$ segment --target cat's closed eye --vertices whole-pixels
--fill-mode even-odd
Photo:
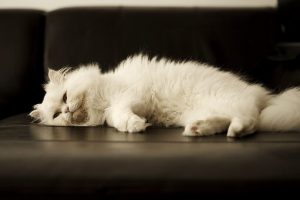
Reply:
[[[67,92],[65,92],[63,96],[63,102],[66,103],[67,99]]]
[[[57,112],[53,115],[53,119],[57,118],[61,113],[62,112]]]

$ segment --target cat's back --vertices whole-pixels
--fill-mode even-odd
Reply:
[[[187,78],[191,82],[195,77],[198,80],[208,76],[210,76],[217,72],[218,70],[205,64],[191,61],[186,61],[178,62],[170,60],[163,58],[159,59],[156,57],[150,59],[147,55],[139,54],[128,58],[119,64],[114,73],[117,76],[121,78],[127,78],[132,80],[144,78],[142,79],[161,79],[173,81],[183,81]]]
[[[115,78],[124,82],[131,86],[134,85],[144,86],[149,89],[162,93],[171,94],[164,91],[171,91],[176,94],[188,92],[193,93],[204,93],[212,91],[226,91],[231,92],[242,91],[246,88],[257,90],[255,88],[262,88],[258,85],[252,85],[243,80],[241,77],[230,72],[223,71],[213,66],[203,63],[192,61],[185,61],[177,62],[165,58],[159,59],[155,57],[150,59],[148,56],[141,54],[127,58],[120,64],[115,71]]]

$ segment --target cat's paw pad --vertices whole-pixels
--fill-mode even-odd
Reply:
[[[129,117],[128,121],[127,122],[127,132],[132,133],[138,132],[145,131],[145,129],[149,126],[151,125],[148,123],[146,123],[146,119],[138,117],[139,116],[132,115],[134,116]]]
[[[184,136],[207,136],[212,135],[223,132],[228,126],[230,122],[230,120],[226,118],[218,117],[213,117],[205,120],[199,120],[192,123],[186,126],[185,130],[183,133]]]
[[[205,120],[200,120],[193,123],[186,127],[183,133],[184,136],[205,136],[214,134],[213,127],[210,126],[212,125]]]

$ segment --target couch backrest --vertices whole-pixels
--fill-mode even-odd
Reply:
[[[45,61],[45,68],[59,68],[65,66],[73,66],[93,62],[97,62],[106,70],[114,66],[129,55],[140,52],[177,59],[190,59],[217,65],[223,68],[249,74],[254,78],[261,77],[256,74],[260,65],[274,50],[277,35],[276,10],[268,8],[245,9],[215,8],[131,8],[127,7],[101,8],[71,8],[56,10],[48,14],[46,26]]]
[[[1,75],[0,84],[0,117],[12,113],[29,110],[32,105],[40,101],[43,95],[41,84],[45,81],[42,73],[46,73],[48,68],[56,69],[67,66],[73,67],[93,62],[99,63],[104,70],[111,69],[128,56],[137,53],[141,52],[154,56],[163,56],[178,60],[195,60],[216,65],[223,69],[234,71],[246,75],[253,81],[262,83],[271,88],[284,88],[300,84],[300,57],[294,49],[294,44],[279,43],[282,38],[282,31],[277,9],[268,8],[178,8],[98,7],[90,8],[69,8],[56,10],[48,13],[30,10],[0,10],[0,71]],[[286,52],[285,45],[293,45]]]
[[[44,14],[42,11],[28,10],[0,10],[0,89],[0,118],[7,115],[28,110],[36,100],[41,98],[41,85],[43,77],[42,75],[43,65],[43,52],[44,30]]]

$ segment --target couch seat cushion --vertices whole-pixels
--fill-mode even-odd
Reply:
[[[124,195],[156,194],[173,195],[192,195],[196,193],[209,194],[228,194],[244,192],[263,192],[273,194],[289,192],[296,192],[300,185],[300,133],[258,133],[242,139],[229,139],[224,135],[218,135],[210,137],[182,137],[182,128],[164,128],[154,127],[141,134],[130,134],[120,133],[112,128],[104,127],[50,127],[32,124],[26,114],[20,114],[0,121],[0,191],[9,193],[19,191],[15,194],[31,194],[35,193],[42,194],[52,192],[59,194],[86,194],[109,195]]]

